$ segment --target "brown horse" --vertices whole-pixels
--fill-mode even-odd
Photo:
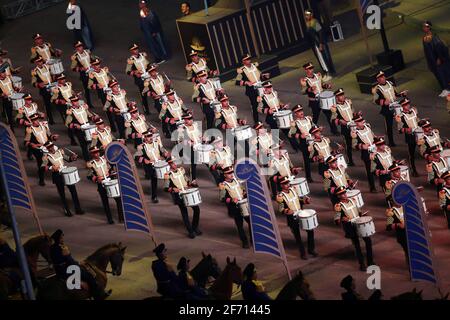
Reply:
[[[241,268],[237,265],[235,257],[232,262],[228,256],[227,258],[227,264],[223,272],[209,289],[209,291],[214,298],[218,300],[231,300],[232,294],[233,284],[241,285],[243,280],[243,276]]]
[[[37,265],[39,256],[40,255],[46,260],[49,265],[51,263],[50,256],[50,247],[52,243],[51,238],[47,235],[39,235],[32,238],[25,242],[23,246],[27,260],[32,279],[35,280],[38,275]],[[0,271],[0,300],[5,300],[12,294],[16,292],[16,282],[24,278],[20,268],[10,268],[12,269]],[[11,277],[13,273],[17,279],[13,280]]]
[[[309,284],[304,277],[302,272],[299,270],[296,276],[285,285],[281,290],[277,296],[275,300],[295,300],[298,296],[304,300],[315,300],[314,295],[310,289],[310,285]]]
[[[122,272],[122,269],[126,247],[123,247],[121,243],[113,243],[104,246],[97,250],[91,255],[90,255],[79,265],[87,271],[93,274],[99,287],[104,290],[107,285],[107,273],[110,273],[114,276],[120,276]],[[55,277],[54,277],[41,283],[38,288],[37,299],[46,300],[79,300],[92,298],[91,297],[86,283],[82,283],[82,289],[67,290],[66,282]],[[106,271],[110,263],[111,265],[112,271]]]
[[[205,288],[208,282],[210,277],[217,279],[222,272],[220,268],[216,259],[210,254],[206,254],[202,251],[202,260],[192,269],[190,273],[196,282],[201,288]]]

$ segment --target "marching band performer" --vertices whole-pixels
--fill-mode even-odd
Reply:
[[[18,90],[13,86],[12,78],[8,75],[6,67],[2,65],[0,68],[0,91],[2,100],[3,114],[6,114],[7,122],[10,126],[11,130],[13,130],[14,126],[13,107],[12,103],[9,98],[13,94]]]
[[[37,163],[38,168],[39,186],[45,186],[44,175],[44,168],[42,167],[44,151],[48,151],[44,147],[45,143],[50,140],[53,141],[57,140],[59,136],[56,134],[52,134],[46,121],[39,121],[39,115],[36,113],[30,116],[31,125],[27,127],[25,132],[24,143],[27,148],[29,148]]]
[[[43,146],[49,151],[44,154],[42,161],[43,161],[42,166],[45,171],[52,171],[52,181],[55,185],[57,189],[58,193],[63,205],[65,215],[71,218],[72,214],[68,205],[65,193],[65,184],[61,169],[66,168],[65,163],[66,157],[69,158],[69,161],[76,161],[76,155],[70,156],[66,156],[63,149],[56,147],[51,141],[47,141]],[[75,184],[71,185],[66,185],[71,194],[73,203],[75,208],[75,213],[80,215],[85,213],[81,208]]]
[[[295,215],[295,213],[303,209],[304,204],[310,203],[309,197],[299,197],[294,188],[290,187],[290,181],[288,177],[283,177],[280,182],[281,186],[281,192],[277,194],[278,212],[285,215],[287,219],[287,224],[294,236],[301,255],[301,259],[306,260],[308,259],[306,253],[301,237],[299,220]],[[308,254],[314,257],[318,256],[315,250],[314,230],[306,230],[307,236],[307,240]]]
[[[214,126],[215,113],[211,103],[219,101],[219,95],[223,94],[223,89],[216,89],[212,81],[207,78],[207,72],[204,70],[197,74],[197,78],[198,82],[194,87],[194,92],[192,96],[192,101],[195,102],[200,103],[201,108],[206,118],[207,124],[207,129],[213,128]]]
[[[125,123],[124,114],[128,114],[128,100],[126,96],[127,92],[123,89],[120,88],[119,84],[115,79],[109,82],[108,86],[112,90],[106,94],[106,101],[104,105],[103,110],[107,112],[108,118],[114,119],[115,125],[118,129],[120,138],[125,140]]]
[[[249,240],[252,242],[250,220],[248,209],[248,202],[243,204],[241,203],[247,199],[246,191],[241,184],[235,177],[233,167],[228,167],[223,170],[224,177],[224,181],[219,184],[219,194],[220,200],[226,204],[229,216],[233,218],[242,244],[242,248],[249,248]],[[248,226],[249,237],[246,234],[243,226],[244,220]],[[245,209],[245,207],[241,209],[241,206],[247,206]]]
[[[136,147],[142,143],[142,137],[143,133],[150,129],[153,132],[157,132],[157,129],[155,127],[148,124],[144,115],[139,113],[135,102],[128,102],[129,113],[131,114],[131,118],[127,121],[125,123],[126,132],[125,136],[130,139],[133,139],[135,147]]]
[[[37,56],[34,61],[36,63],[36,67],[31,71],[31,78],[33,86],[39,89],[39,93],[43,100],[46,109],[46,113],[49,120],[49,124],[52,125],[54,124],[51,105],[51,95],[49,89],[52,85],[53,81],[53,77],[50,72],[49,68],[45,63],[44,65],[44,60],[41,56]]]
[[[188,113],[188,109],[186,108],[182,99],[176,95],[175,91],[172,89],[167,92],[166,91],[167,101],[162,104],[161,110],[159,116],[163,124],[163,129],[165,123],[167,127],[166,137],[170,139],[170,133],[176,131],[180,122],[181,124],[183,114]]]
[[[165,191],[169,192],[172,196],[174,202],[179,208],[182,216],[183,222],[188,232],[188,237],[192,239],[196,237],[201,235],[202,233],[199,229],[200,212],[200,208],[198,205],[192,206],[193,214],[192,223],[189,219],[188,210],[183,200],[180,195],[180,191],[184,191],[192,187],[197,187],[192,184],[186,176],[184,168],[178,167],[173,158],[169,158],[167,161],[170,166],[170,170],[165,176]]]
[[[323,136],[321,132],[323,128],[314,126],[308,131],[314,140],[313,142],[309,144],[308,149],[310,153],[310,159],[314,162],[318,162],[319,175],[323,177],[323,174],[326,169],[326,165],[325,161],[333,152],[330,145],[331,142],[329,138]]]
[[[269,155],[272,154],[272,147],[276,144],[273,140],[272,133],[265,128],[262,122],[258,121],[253,127],[256,132],[256,136],[251,140],[251,144],[255,147],[253,149],[258,157],[259,163],[263,166],[267,166],[269,161]],[[281,139],[279,143],[282,143]]]
[[[393,131],[394,111],[390,109],[391,104],[396,102],[399,98],[406,95],[406,92],[397,93],[396,88],[392,82],[387,80],[383,71],[379,71],[379,72],[376,76],[377,84],[372,90],[374,97],[374,102],[381,106],[380,114],[384,116],[385,120],[386,129],[388,137],[389,145],[391,147],[395,146],[394,139]]]
[[[400,115],[396,115],[395,119],[398,124],[399,133],[405,133],[405,140],[408,146],[408,150],[410,162],[410,165],[412,169],[412,176],[417,177],[418,175],[415,164],[415,154],[416,146],[415,131],[419,128],[418,123],[419,122],[417,109],[410,106],[410,100],[407,98],[403,98],[400,103],[402,107],[402,111]]]
[[[419,146],[419,152],[427,161],[430,154],[430,148],[437,145],[442,151],[444,146],[450,148],[450,142],[443,142],[440,136],[439,130],[433,128],[429,120],[424,119],[419,121],[419,126],[421,126],[424,134],[422,138],[418,139],[417,143]]]
[[[386,229],[388,231],[395,230],[396,237],[397,241],[401,246],[404,252],[408,267],[409,265],[408,258],[407,241],[405,229],[403,207],[400,205],[394,203],[391,208],[386,209],[386,214],[387,218]]]
[[[33,62],[36,58],[41,57],[42,57],[43,61],[46,62],[50,59],[53,58],[59,57],[62,55],[62,51],[59,49],[55,49],[49,42],[45,42],[41,34],[37,33],[38,34],[33,35],[34,45],[31,49],[31,54],[30,61]]]
[[[389,180],[390,176],[389,167],[396,161],[392,155],[391,150],[385,143],[384,137],[380,136],[374,138],[374,145],[376,146],[376,150],[370,154],[371,164],[371,170],[373,174],[379,177],[380,186],[384,189],[387,180]]]
[[[157,195],[157,185],[158,181],[155,170],[154,164],[157,162],[168,158],[169,154],[162,144],[160,137],[154,137],[152,131],[145,131],[143,135],[143,143],[137,146],[137,150],[135,156],[137,162],[143,164],[144,169],[146,178],[151,180],[151,195],[153,204],[159,202]]]
[[[396,183],[403,180],[403,178],[401,174],[401,169],[398,163],[394,162],[388,169],[389,173],[389,177],[385,183],[384,189],[386,201],[389,207],[393,207],[394,203],[392,196],[392,191]]]
[[[191,164],[191,174],[192,184],[196,184],[196,172],[197,164],[195,156],[195,147],[203,143],[202,127],[198,125],[198,122],[194,122],[192,114],[188,113],[184,113],[182,117],[185,123],[178,127],[178,142],[182,143],[187,145],[190,151],[190,158],[189,160]]]
[[[298,141],[298,148],[302,151],[305,173],[306,177],[309,183],[312,183],[313,181],[311,174],[311,164],[310,153],[308,149],[309,144],[312,140],[311,134],[309,133],[310,129],[314,126],[311,116],[305,116],[303,107],[301,105],[297,105],[291,110],[294,114],[294,119],[291,123],[291,127],[287,136],[291,139],[295,139],[295,141]]]
[[[37,103],[33,101],[31,94],[25,94],[23,97],[25,103],[23,107],[19,108],[18,112],[15,118],[19,125],[23,126],[27,126],[31,125],[31,123],[30,116],[36,113],[38,114],[40,118],[44,119],[45,118],[45,114],[44,113],[39,111]]]
[[[328,164],[328,169],[324,171],[324,178],[323,180],[324,190],[327,191],[331,201],[333,205],[339,201],[335,195],[335,190],[342,186],[347,189],[351,189],[355,183],[350,177],[343,166],[339,166],[337,162],[337,158],[331,154],[326,160],[327,166]]]
[[[220,129],[226,130],[227,129],[234,129],[241,125],[245,125],[247,124],[246,120],[239,118],[237,113],[238,109],[235,105],[231,105],[229,102],[229,98],[227,95],[223,95],[220,99],[221,105],[221,110],[215,113],[216,124],[215,126]]]
[[[337,135],[337,129],[335,125],[331,122],[331,110],[324,110],[323,111],[320,106],[319,95],[324,89],[330,89],[331,85],[324,82],[325,81],[320,72],[314,73],[314,65],[310,62],[303,65],[305,72],[305,77],[300,79],[300,84],[308,98],[309,102],[309,106],[312,110],[314,124],[318,124],[320,114],[321,110],[325,115],[329,124],[332,133]]]
[[[339,201],[334,207],[336,214],[337,219],[341,222],[346,238],[350,238],[355,249],[356,254],[360,267],[360,271],[366,271],[366,267],[364,263],[364,259],[360,244],[359,237],[356,230],[356,226],[351,222],[362,215],[359,209],[356,204],[353,200],[348,198],[346,192],[346,188],[342,186],[336,189],[335,193],[339,200]],[[372,242],[370,237],[363,237],[366,249],[367,266],[376,265],[373,259]]]
[[[448,165],[446,159],[442,158],[440,153],[441,153],[439,146],[434,146],[430,148],[430,155],[428,159],[428,162],[426,166],[426,170],[428,174],[428,179],[429,183],[436,186],[438,192],[441,190],[444,182],[442,176],[445,172],[450,170]]]
[[[88,86],[89,80],[89,73],[91,69],[91,62],[99,58],[91,53],[90,49],[85,49],[84,44],[79,41],[74,44],[75,51],[71,57],[71,70],[79,73],[84,92],[84,96],[88,105],[93,107],[90,94],[90,90]]]
[[[279,145],[272,147],[272,155],[269,161],[269,168],[273,168],[274,174],[269,178],[272,191],[273,199],[275,200],[278,192],[281,190],[280,182],[283,177],[291,178],[300,172],[301,168],[297,167],[294,167],[290,159],[288,152],[282,152]]]
[[[245,86],[245,93],[249,99],[252,109],[253,119],[255,124],[259,121],[258,108],[258,104],[257,97],[259,96],[258,91],[258,86],[260,86],[262,81],[267,80],[271,74],[267,73],[262,73],[258,68],[259,64],[256,62],[252,63],[250,54],[247,54],[242,57],[243,66],[237,69],[237,76],[234,83],[238,86]]]
[[[191,62],[185,66],[187,80],[193,82],[197,82],[197,75],[202,71],[206,71],[209,76],[213,76],[218,75],[218,70],[210,70],[205,59],[201,57],[199,57],[198,52],[192,50],[189,55]]]
[[[16,68],[13,67],[11,59],[9,57],[5,57],[8,55],[8,51],[4,50],[0,48],[0,67],[3,67],[6,73],[6,75],[10,77],[11,76],[14,74],[18,74],[22,68],[20,66]]]
[[[99,99],[104,107],[106,100],[106,92],[108,89],[108,85],[111,80],[115,80],[115,78],[110,72],[108,67],[102,67],[100,59],[96,58],[95,60],[91,61],[91,69],[89,69],[88,75],[89,79],[88,84],[88,88],[92,90],[96,90]],[[110,116],[110,114],[107,114],[110,125],[114,133],[116,130],[113,120]]]
[[[94,116],[89,109],[89,106],[85,103],[81,105],[78,97],[73,95],[70,99],[71,106],[68,108],[66,117],[65,124],[70,130],[72,130],[74,136],[77,137],[78,142],[82,150],[83,158],[85,161],[89,161],[88,143],[82,128],[83,125],[88,125],[90,120],[94,119]]]
[[[444,183],[442,188],[439,192],[439,202],[440,206],[444,212],[444,214],[447,220],[448,228],[449,230],[450,228],[450,172],[446,171],[441,177],[444,181]]]
[[[371,167],[370,153],[374,151],[375,147],[374,142],[374,133],[372,132],[370,124],[366,123],[362,116],[358,116],[353,120],[356,124],[356,130],[351,133],[352,137],[352,145],[354,149],[361,151],[361,158],[363,161],[365,166],[369,184],[370,188],[370,192],[376,192],[374,177],[372,172]]]
[[[90,146],[90,147],[94,147],[95,146],[101,150],[104,153],[108,145],[112,142],[116,140],[114,136],[111,131],[111,128],[104,123],[103,119],[99,118],[98,117],[95,121],[96,128],[95,131],[91,133],[92,140]]]
[[[144,86],[142,93],[144,95],[153,97],[154,103],[154,107],[158,113],[161,112],[161,102],[164,97],[165,93],[170,90],[171,81],[169,80],[166,82],[163,76],[157,70],[157,65],[153,64],[148,66],[147,70],[149,77],[145,79],[143,86]],[[146,111],[148,113],[148,105]]]
[[[51,90],[52,95],[51,98],[51,102],[58,106],[58,110],[60,113],[63,121],[65,122],[67,111],[67,107],[70,102],[70,97],[76,95],[73,90],[72,83],[67,81],[65,75],[62,73],[56,77],[57,83]],[[68,130],[68,135],[71,141],[71,145],[73,146],[77,145],[72,132],[69,128]]]
[[[331,120],[334,121],[335,125],[340,125],[340,130],[341,134],[344,138],[348,160],[348,166],[354,166],[352,144],[351,129],[349,125],[353,124],[354,114],[354,110],[350,99],[346,98],[344,90],[340,88],[334,92],[336,99],[336,105],[331,107]]]
[[[97,184],[97,190],[100,196],[107,220],[109,224],[114,224],[110,208],[106,189],[104,185],[104,181],[108,181],[111,177],[115,176],[115,172],[106,159],[104,155],[100,157],[100,150],[95,146],[88,149],[90,153],[93,160],[87,161],[87,167],[90,171],[90,174],[88,175],[88,179]],[[119,223],[123,221],[123,211],[121,197],[114,197],[117,206]]]
[[[274,113],[284,109],[289,105],[284,104],[279,100],[277,91],[274,91],[271,81],[266,81],[262,83],[264,92],[263,95],[257,98],[258,104],[258,111],[266,115],[265,122],[269,125],[271,129],[278,129],[278,125],[273,115]]]
[[[212,142],[214,148],[211,153],[209,166],[212,174],[217,183],[223,180],[223,172],[225,168],[232,167],[234,163],[234,156],[232,152],[230,147],[223,144],[223,139],[220,137],[216,137]]]
[[[139,92],[141,96],[143,107],[144,105],[145,114],[149,114],[149,109],[147,97],[144,93],[144,83],[147,72],[147,68],[150,63],[147,54],[144,52],[140,52],[138,44],[133,43],[129,48],[131,55],[127,60],[126,73],[128,75],[133,76],[135,84],[138,88]]]

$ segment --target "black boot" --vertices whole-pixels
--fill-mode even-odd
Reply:
[[[64,215],[68,217],[72,217],[73,215],[69,209],[68,208],[64,210]]]

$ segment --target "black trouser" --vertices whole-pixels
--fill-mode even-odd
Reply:
[[[38,173],[39,183],[44,183],[44,180],[45,170],[42,166],[43,160],[42,161],[43,156],[43,152],[39,149],[33,148],[30,147],[30,151],[36,160],[37,165],[38,169]]]
[[[386,131],[388,138],[389,145],[391,145],[391,146],[395,144],[394,139],[393,128],[394,116],[392,111],[388,110],[385,109],[389,107],[384,106],[381,108],[386,108],[380,113],[384,116],[385,120],[385,125]]]
[[[117,130],[115,123],[115,121],[114,114],[108,110],[107,109],[106,113],[111,129],[112,132],[116,132]],[[103,89],[99,89],[96,89],[98,97],[100,100],[102,104],[102,108],[104,106],[107,100],[106,95],[106,94]]]
[[[310,180],[312,179],[311,170],[311,164],[310,153],[308,149],[308,146],[305,139],[300,139],[299,146],[301,152],[303,157],[303,161],[305,173],[307,179]]]
[[[113,116],[119,132],[120,139],[124,139],[126,138],[125,131],[125,121],[122,115],[120,114],[114,113]]]
[[[139,94],[141,97],[141,98],[145,113],[147,114],[149,113],[149,109],[147,97],[147,94],[142,94],[142,93],[144,89],[144,82],[141,77],[138,77],[134,76],[134,80],[135,84],[138,88],[139,92]]]
[[[207,129],[213,128],[214,126],[215,119],[215,115],[214,111],[211,107],[209,103],[207,104],[203,104],[203,103],[201,104],[202,110],[206,118],[207,125]]]
[[[218,169],[214,170],[213,171],[212,167],[211,167],[207,165],[212,176],[213,176],[214,180],[217,185],[223,181],[223,180],[220,174],[217,170]]]
[[[287,215],[287,223],[291,231],[294,236],[301,255],[302,256],[304,256],[306,252],[301,238],[299,221],[295,219],[293,215]],[[312,253],[315,252],[314,230],[307,230],[307,241],[308,253]]]
[[[45,88],[40,88],[39,90],[39,94],[40,94],[43,100],[45,106],[47,117],[49,121],[49,124],[54,124],[54,121],[52,112],[51,93]]]
[[[113,222],[111,211],[109,204],[109,198],[108,198],[106,190],[102,183],[97,183],[97,189],[100,196],[105,213],[108,222]],[[121,198],[120,196],[114,198],[115,201],[117,206],[119,223],[123,221],[123,211]]]
[[[64,180],[62,174],[61,174],[57,172],[53,172],[52,175],[52,179],[54,184],[56,185],[59,196],[62,202],[63,206],[66,211],[70,211],[66,198],[65,193],[65,185]],[[69,190],[71,194],[76,213],[80,213],[82,211],[77,193],[76,186],[74,185],[66,185]]]
[[[3,113],[6,118],[6,122],[10,127],[12,131],[14,127],[13,109],[13,106],[11,101],[8,98],[4,97],[2,98],[3,112]]]
[[[367,176],[370,189],[372,190],[376,189],[375,186],[375,181],[373,172],[371,170],[371,161],[368,150],[361,150],[361,158],[364,163],[366,171]]]
[[[90,159],[90,155],[88,149],[88,143],[86,140],[84,132],[80,129],[71,129],[75,136],[76,136],[82,151],[83,158],[85,161],[89,161]]]
[[[84,92],[84,96],[89,107],[94,108],[91,99],[90,91],[88,87],[89,78],[85,71],[81,71],[80,74],[80,80],[81,80]]]
[[[159,98],[157,99],[153,99],[154,101],[154,107],[156,111],[157,109],[158,115],[161,111],[162,105],[160,100]]]
[[[406,233],[405,229],[398,228],[397,227],[395,231],[396,233],[396,237],[397,241],[401,246],[403,250],[407,261],[409,266],[409,260],[407,246],[407,240]]]
[[[151,195],[152,199],[156,199],[157,197],[157,185],[158,181],[154,167],[152,164],[144,164],[144,169],[146,177],[147,178],[149,178],[151,182]]]
[[[248,226],[250,238],[250,242],[251,240],[251,229],[249,217],[243,217],[239,208],[236,204],[232,203],[228,204],[227,205],[229,215],[233,217],[238,233],[240,239],[242,243],[242,245],[248,245],[249,243],[249,239],[246,234],[244,228],[243,223],[244,225],[244,220],[246,221]]]
[[[408,151],[411,169],[412,169],[413,173],[415,173],[417,172],[415,164],[415,156],[416,144],[415,135],[413,134],[405,134],[405,140],[408,146]]]
[[[64,124],[67,116],[67,105],[65,104],[55,104],[55,105],[60,114]],[[74,144],[75,142],[75,137],[73,131],[69,128],[67,129],[68,137],[70,138],[71,144]]]
[[[246,88],[246,94],[249,99],[251,105],[252,111],[253,120],[255,124],[259,121],[258,106],[257,98],[258,96],[257,91],[252,87],[248,87],[250,88]]]
[[[198,205],[196,206],[191,207],[193,211],[193,215],[192,222],[190,221],[187,208],[184,204],[180,198],[180,201],[178,201],[178,206],[180,210],[182,217],[182,219],[188,233],[192,233],[198,230],[200,215],[200,209]]]
[[[350,164],[354,163],[353,162],[353,156],[352,141],[351,132],[348,128],[347,126],[343,126],[342,124],[341,129],[341,134],[343,135],[345,143],[347,157]]]
[[[450,228],[450,211],[446,209],[444,209],[444,213],[447,220],[448,228],[449,230]]]
[[[266,117],[265,121],[269,126],[272,129],[278,129],[278,125],[276,120],[275,119],[273,115],[267,114]]]
[[[331,110],[323,110],[321,109],[319,100],[309,100],[309,106],[312,110],[313,118],[313,123],[317,125],[318,125],[319,115],[320,117],[320,112],[322,111],[326,117],[328,123],[330,127],[332,133],[335,134],[337,133],[337,129],[336,124],[332,121],[331,120]]]
[[[356,236],[351,238],[351,240],[355,249],[356,256],[358,261],[360,265],[364,265],[364,259],[360,243],[359,238],[360,237]],[[369,237],[365,237],[363,238],[362,238],[365,244],[366,250],[366,255],[367,265],[370,265],[369,266],[374,264],[373,259],[372,245],[371,238]]]
[[[327,164],[324,161],[320,162],[319,160],[318,167],[318,171],[320,176],[322,177],[324,176],[324,172],[329,169],[328,168]]]
[[[277,194],[281,191],[281,187],[279,182],[278,181],[282,178],[280,175],[276,174],[270,177],[269,176],[270,185],[272,193],[272,197],[275,198],[276,198]]]

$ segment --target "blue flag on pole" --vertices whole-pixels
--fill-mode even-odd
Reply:
[[[9,127],[2,123],[0,123],[0,170],[4,170],[6,181],[5,185],[8,188],[11,199],[11,204],[16,208],[24,209],[32,213],[39,229],[40,233],[43,233],[36,211],[32,195],[27,180],[26,172],[25,172],[19,149],[17,145],[16,139]]]
[[[237,178],[246,181],[247,198],[249,204],[250,220],[254,251],[256,253],[265,253],[276,257],[282,260],[290,277],[288,266],[283,244],[280,236],[276,219],[271,201],[270,194],[258,164],[250,159],[246,158],[239,161],[236,165],[236,174]]]
[[[399,205],[403,206],[404,217],[407,239],[407,244],[410,267],[411,280],[416,281],[420,280],[430,282],[438,286],[438,278],[435,270],[435,266],[433,260],[433,254],[429,237],[429,231],[421,198],[418,193],[416,188],[409,182],[403,181],[396,184],[392,193],[394,201]]]
[[[154,242],[153,231],[153,225],[146,205],[142,188],[133,159],[127,147],[122,144],[117,142],[112,142],[107,148],[105,154],[108,161],[116,166],[124,216],[126,230],[132,230],[139,231],[150,234]]]
[[[360,2],[361,10],[363,14],[365,13],[367,8],[372,4],[373,0],[359,0]]]

